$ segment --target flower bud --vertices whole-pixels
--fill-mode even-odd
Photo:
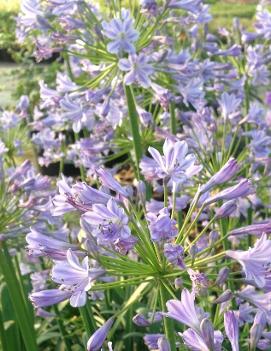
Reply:
[[[237,206],[235,200],[232,200],[225,202],[221,207],[216,210],[216,218],[219,219],[230,216],[237,208]]]
[[[133,323],[137,325],[138,326],[142,327],[146,327],[150,325],[149,321],[146,318],[143,314],[136,314],[133,318]]]
[[[229,231],[229,235],[234,236],[249,234],[252,234],[260,236],[264,233],[268,234],[271,233],[271,222],[269,219],[269,221],[262,223],[257,223],[235,229],[230,232]]]
[[[213,231],[210,232],[209,237],[209,245],[211,246],[218,240],[219,236],[218,232],[213,230]]]
[[[208,198],[204,201],[204,205],[206,206],[211,204],[220,200],[231,200],[236,199],[240,197],[244,197],[254,192],[253,187],[251,183],[248,179],[243,179],[236,185],[225,189],[219,192],[215,195]]]
[[[175,289],[181,289],[183,286],[183,279],[181,278],[176,278],[174,282]]]
[[[143,203],[144,204],[146,200],[146,185],[144,181],[140,180],[139,179],[137,186],[137,193],[139,200],[140,198],[141,203]]]
[[[237,162],[234,158],[230,158],[226,164],[213,176],[210,179],[206,184],[201,187],[200,192],[204,193],[209,190],[215,186],[226,182],[232,178],[239,170],[239,166]]]
[[[87,343],[87,351],[100,351],[101,348],[106,338],[109,331],[113,324],[114,320],[113,318],[110,318],[98,329],[94,332],[90,338]]]
[[[225,302],[231,300],[233,296],[232,292],[228,289],[222,293],[214,302],[216,304],[224,303]]]
[[[223,267],[219,272],[215,283],[220,286],[223,285],[228,277],[229,273],[229,268],[227,267]]]

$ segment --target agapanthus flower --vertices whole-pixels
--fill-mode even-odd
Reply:
[[[190,293],[185,287],[181,294],[181,301],[177,300],[169,300],[166,304],[168,312],[165,315],[170,318],[177,320],[177,321],[186,325],[196,331],[200,332],[200,325],[202,318],[195,304],[195,297],[194,293]]]
[[[157,350],[158,348],[158,342],[160,339],[166,337],[162,334],[146,334],[143,338],[145,344],[148,348],[150,350]]]
[[[179,88],[181,95],[182,95],[184,104],[187,106],[190,104],[196,109],[203,104],[204,104],[204,97],[205,95],[203,87],[203,79],[198,77],[199,78],[195,78],[188,80],[185,84],[181,82],[179,86]]]
[[[235,57],[240,55],[241,53],[241,46],[236,44],[235,44],[230,47],[230,48],[223,50],[222,49],[218,50],[219,51],[215,53],[216,55],[225,56],[233,56]]]
[[[91,187],[85,183],[76,183],[71,188],[66,179],[63,175],[62,179],[57,182],[57,185],[60,193],[56,195],[53,200],[54,206],[53,213],[56,217],[65,214],[63,213],[71,212],[77,210],[81,212],[86,212],[92,208],[93,204],[106,204],[110,198],[110,195],[102,191],[100,191]]]
[[[255,158],[259,158],[268,157],[269,155],[271,144],[271,137],[267,134],[265,129],[263,130],[253,130],[243,134],[250,138],[249,148],[250,148],[252,153]]]
[[[190,328],[183,332],[178,334],[183,338],[185,345],[189,347],[191,350],[196,351],[210,351],[209,345],[207,345],[202,335],[198,333],[194,330]],[[214,331],[214,336],[213,343],[214,341],[214,346],[213,350],[221,351],[221,345],[223,341],[223,336],[221,332],[219,331]]]
[[[177,266],[182,269],[185,269],[185,264],[183,258],[184,251],[182,246],[181,246],[177,244],[170,243],[166,243],[164,246],[164,254],[168,261],[173,264]]]
[[[134,324],[141,327],[146,327],[150,325],[151,324],[147,318],[142,314],[136,314],[133,318],[133,320],[132,318]]]
[[[238,111],[242,101],[239,97],[238,99],[234,94],[229,94],[226,92],[224,92],[221,96],[220,100],[219,101],[220,108],[221,108],[222,115],[226,120],[226,118],[233,119],[239,111]]]
[[[72,294],[70,298],[70,304],[74,307],[79,307],[85,305],[87,298],[87,292],[91,287],[96,279],[104,273],[104,270],[100,268],[89,268],[89,260],[87,255],[80,263],[77,255],[73,251],[69,249],[67,252],[67,261],[63,261],[57,262],[54,266],[52,270],[52,280],[57,283],[62,284],[65,288],[70,290]]]
[[[263,8],[265,7],[260,5],[257,7],[256,18],[256,25],[255,23],[256,30],[259,34],[263,36],[264,38],[269,39],[271,34],[271,15],[267,8]]]
[[[252,305],[264,312],[269,319],[270,317],[271,309],[270,302],[271,296],[271,292],[263,293],[262,292],[255,289],[255,287],[251,286],[247,286],[241,290],[237,295],[243,300],[247,301],[248,302]],[[247,306],[246,306],[244,311],[242,311],[242,314],[246,316],[245,322],[249,321],[250,322],[254,321],[252,317],[251,319],[251,314],[256,310]]]
[[[236,315],[238,319],[239,325],[240,327],[246,323],[252,323],[253,321],[253,315],[256,309],[255,307],[251,305],[247,302],[243,303],[241,303],[240,302],[238,311],[235,311]]]
[[[78,246],[69,242],[67,237],[68,233],[67,229],[63,227],[64,228],[60,228],[55,232],[48,232],[47,230],[41,229],[37,227],[32,227],[30,233],[26,235],[27,249],[28,254],[33,257],[47,256],[57,260],[65,260],[67,250],[70,249],[74,250],[78,249]]]
[[[271,253],[271,240],[268,240],[266,234],[262,234],[261,238],[256,241],[254,247],[249,249],[248,251],[234,250],[236,251],[230,250],[225,251],[228,256],[236,260],[241,264],[243,269],[245,273],[246,279],[253,282],[261,289],[265,284],[265,271],[267,266],[271,261],[270,257]]]
[[[156,0],[140,0],[140,5],[142,9],[143,13],[148,13],[152,15],[157,15],[158,5]]]
[[[113,19],[109,22],[102,22],[103,33],[106,37],[110,39],[110,41],[107,46],[107,50],[111,53],[116,54],[122,54],[125,52],[130,54],[134,54],[135,52],[134,42],[137,40],[139,35],[137,31],[134,29],[133,20],[130,16],[130,11],[123,9],[121,11],[121,18],[117,18]]]
[[[57,289],[50,289],[48,290],[44,290],[32,293],[29,296],[30,301],[32,302],[35,308],[48,307],[68,299],[71,297],[72,293],[69,291]]]
[[[206,274],[202,273],[203,272],[196,271],[190,268],[187,271],[191,280],[192,284],[192,290],[195,295],[206,295],[206,294],[208,290],[209,282],[207,277]]]
[[[176,225],[177,224],[175,220],[170,218],[170,216],[169,212],[167,208],[162,208],[157,215],[154,213],[147,213],[147,219],[149,223],[149,227],[151,235],[152,240],[158,242],[163,241],[174,238],[177,235],[178,231]]]
[[[99,179],[105,187],[116,192],[116,193],[125,197],[129,197],[129,191],[120,185],[120,183],[115,179],[111,173],[103,168],[99,168],[96,172],[99,177]]]
[[[128,244],[131,236],[131,231],[128,225],[129,219],[125,213],[124,209],[119,206],[113,198],[111,198],[106,205],[100,204],[93,204],[91,211],[86,212],[82,217],[82,220],[86,221],[92,229],[92,235],[96,237],[98,243],[102,245],[113,245],[116,250],[119,240],[128,240]]]
[[[125,85],[130,85],[133,83],[137,83],[144,88],[148,88],[151,84],[149,76],[153,74],[154,70],[152,66],[149,62],[149,58],[145,54],[141,53],[139,55],[133,54],[134,55],[129,55],[128,59],[124,58],[119,61],[118,65],[121,71],[129,72],[125,74],[124,81]]]
[[[9,191],[15,192],[19,190],[29,194],[31,193],[33,196],[37,197],[45,191],[49,190],[51,185],[48,177],[37,174],[33,166],[29,160],[26,160],[19,166],[15,169],[10,178]]]
[[[246,68],[248,76],[252,78],[251,85],[256,86],[262,85],[260,86],[268,85],[270,81],[270,74],[267,65],[265,64],[266,60],[265,54],[264,51],[264,47],[261,45],[251,46],[251,45],[247,48],[246,55],[246,59],[247,63]]]
[[[160,154],[158,150],[150,146],[148,150],[151,155],[154,158],[144,157],[140,163],[140,167],[144,176],[149,180],[156,179],[165,179],[165,181],[169,181],[170,179],[174,182],[179,183],[184,182],[188,178],[195,174],[200,169],[195,164],[195,156],[188,153],[188,144],[184,141],[180,141],[174,142],[169,139],[166,139],[163,146],[163,155]]]
[[[43,21],[44,15],[42,9],[38,0],[23,0],[21,4],[20,14],[19,14],[17,26],[17,38],[22,42],[25,38],[27,33],[31,30],[35,28],[36,29],[42,29],[40,28],[48,29],[44,25],[46,22],[45,18]]]
[[[27,116],[29,107],[29,97],[26,95],[22,95],[20,98],[20,99],[16,106],[16,112],[20,114],[20,116],[25,117]]]
[[[72,127],[74,132],[77,133],[81,130],[83,124],[83,120],[85,113],[81,104],[76,101],[73,101],[70,96],[67,93],[62,100],[61,98],[60,104],[61,108],[62,108],[64,113],[63,112],[62,118],[72,123]]]
[[[195,13],[197,13],[199,10],[200,5],[202,4],[202,0],[172,0],[168,1],[168,7],[170,8],[177,9],[181,9]]]
[[[171,351],[170,345],[168,339],[167,341],[166,337],[160,337],[158,340],[158,351]]]
[[[234,311],[226,311],[224,315],[224,321],[225,331],[227,336],[230,341],[231,345],[233,351],[239,351],[239,329],[238,320],[236,316]]]
[[[49,277],[49,271],[47,268],[46,270],[35,272],[30,274],[31,283],[32,285],[33,291],[40,291],[45,289],[47,285],[47,281]]]

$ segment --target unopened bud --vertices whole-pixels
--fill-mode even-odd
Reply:
[[[232,292],[228,289],[222,293],[214,302],[216,304],[224,303],[225,302],[231,300],[233,296]]]
[[[223,267],[219,272],[215,283],[220,286],[223,285],[228,277],[229,273],[229,268],[227,267]]]

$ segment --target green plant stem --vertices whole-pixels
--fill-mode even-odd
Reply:
[[[136,108],[135,98],[133,92],[132,87],[128,86],[124,86],[127,101],[131,132],[133,139],[133,145],[135,156],[136,169],[137,173],[137,178],[142,180],[142,176],[140,174],[139,165],[143,152],[142,150],[141,139],[138,120],[138,114]]]
[[[18,258],[16,255],[14,258],[15,266],[17,273],[17,275],[21,290],[26,304],[26,308],[28,309],[30,317],[31,317],[31,322],[34,323],[34,315],[32,306],[27,294],[26,288],[24,284],[23,279],[20,268]]]
[[[60,332],[64,343],[67,351],[72,351],[71,345],[69,339],[68,341],[67,336],[65,328],[60,315],[57,305],[54,305],[54,310],[57,317],[56,318],[59,329]]]
[[[80,314],[83,321],[84,326],[88,337],[95,331],[96,327],[96,323],[93,317],[92,313],[93,312],[89,310],[88,302],[85,306],[79,308]]]
[[[2,312],[0,309],[0,333],[1,343],[2,349],[3,351],[8,350],[8,344],[6,339],[6,335],[5,331],[3,318],[2,316]]]
[[[182,224],[183,220],[183,216],[182,211],[178,211],[177,214],[178,229],[180,231]]]
[[[223,252],[225,251],[221,252],[213,256],[205,258],[205,259],[196,260],[195,262],[195,266],[199,264],[204,264],[212,262],[224,257],[225,256],[225,252]],[[191,264],[187,264],[188,268],[190,265]]]
[[[176,242],[177,244],[181,242],[182,238],[182,235],[185,229],[185,228],[189,221],[196,206],[200,195],[200,193],[198,190],[194,197],[190,205],[190,207],[185,217],[185,219],[182,226],[176,239]]]
[[[212,224],[215,221],[216,217],[213,217],[203,229],[190,244],[191,246],[195,244],[202,236]],[[186,249],[185,251],[187,251]]]
[[[199,210],[197,214],[187,230],[184,234],[182,239],[181,242],[182,244],[185,240],[189,235],[191,230],[196,223],[199,218],[201,214],[204,209],[204,204]],[[191,214],[192,215],[193,211]]]
[[[5,242],[2,242],[2,247],[0,247],[0,267],[5,280],[15,313],[16,317],[26,349],[28,351],[38,351],[37,347],[34,327],[31,321],[27,307],[21,289],[18,289],[19,284],[13,264],[7,248]]]
[[[176,351],[175,331],[174,329],[173,322],[173,321],[166,317],[164,317],[164,328],[166,337],[170,345],[170,350],[172,351]],[[161,284],[159,288],[160,292],[160,297],[161,305],[163,312],[166,312],[166,303],[168,299],[167,298],[167,291],[163,285]]]

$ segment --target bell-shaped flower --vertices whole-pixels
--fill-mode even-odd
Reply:
[[[67,239],[67,232],[66,228],[59,228],[56,233],[50,233],[37,227],[32,227],[30,233],[26,235],[27,249],[28,254],[33,257],[37,257],[45,255],[53,259],[60,260],[66,260],[66,251],[69,249],[76,250],[78,249],[77,245],[69,243]]]
[[[221,345],[223,341],[223,336],[221,332],[217,330],[213,332],[213,337],[214,347],[211,349],[201,333],[198,333],[194,330],[190,328],[183,332],[178,334],[183,338],[185,345],[189,347],[190,350],[197,351],[208,351],[212,350],[217,351],[221,350]]]
[[[115,191],[116,193],[121,195],[125,197],[129,197],[129,193],[128,190],[122,187],[113,176],[111,173],[103,168],[99,168],[96,172],[99,177],[100,180],[104,186],[111,190]]]
[[[102,203],[106,204],[110,197],[111,196],[99,190],[95,189],[91,187],[85,183],[77,183],[71,186],[68,183],[65,177],[62,175],[62,179],[57,182],[59,193],[53,199],[54,208],[52,212],[54,216],[60,216],[67,212],[71,212],[77,210],[81,212],[86,212],[91,209],[93,204]]]
[[[89,265],[88,255],[80,262],[77,256],[69,249],[67,252],[67,261],[62,261],[56,263],[52,270],[52,280],[60,284],[62,284],[65,289],[72,291],[72,295],[70,298],[70,302],[73,307],[79,307],[85,305],[87,297],[87,292],[91,287],[96,279],[104,273],[104,270],[100,268],[90,268]]]
[[[181,300],[169,300],[166,304],[168,311],[165,315],[170,318],[173,318],[179,322],[184,324],[196,331],[200,332],[201,317],[195,305],[195,297],[194,293],[190,293],[186,288],[183,288],[181,296]]]
[[[39,308],[51,306],[58,303],[68,299],[71,297],[72,293],[69,291],[58,289],[50,289],[46,290],[43,290],[36,292],[30,294],[29,297],[30,301],[31,301],[35,308]]]
[[[265,283],[265,273],[267,265],[271,263],[271,240],[268,240],[266,234],[262,234],[261,238],[257,240],[253,248],[248,248],[250,249],[246,251],[236,250],[237,251],[230,250],[226,251],[226,255],[238,261],[241,265],[245,273],[246,279],[251,281],[260,288],[264,287]]]

